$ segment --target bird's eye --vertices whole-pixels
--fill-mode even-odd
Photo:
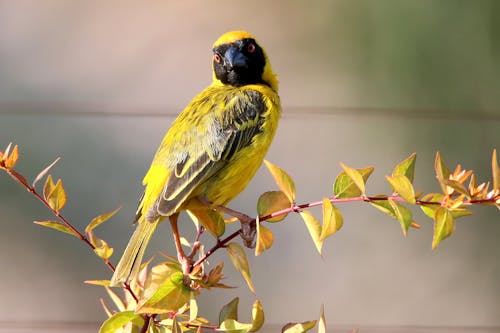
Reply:
[[[215,53],[213,57],[214,61],[217,63],[221,63],[222,59],[220,55],[217,53]]]
[[[250,54],[251,53],[255,52],[256,48],[256,47],[254,43],[249,43],[247,46],[247,50]]]

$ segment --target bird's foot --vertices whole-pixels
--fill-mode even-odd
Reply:
[[[256,244],[256,230],[257,232],[255,221],[254,223],[253,219],[249,218],[250,219],[245,221],[240,219],[241,224],[241,228],[240,235],[242,238],[246,247],[251,248],[255,248]]]

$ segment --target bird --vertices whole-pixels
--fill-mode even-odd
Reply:
[[[173,122],[164,137],[143,180],[144,191],[137,209],[135,220],[136,227],[110,281],[110,285],[115,286],[129,282],[138,274],[146,248],[157,226],[167,217],[170,222],[179,259],[185,274],[189,274],[191,264],[182,250],[178,228],[178,216],[182,211],[195,212],[202,202],[223,207],[243,191],[261,165],[277,130],[281,109],[277,76],[273,71],[266,52],[248,31],[236,30],[223,33],[212,46],[212,83],[195,96]]]

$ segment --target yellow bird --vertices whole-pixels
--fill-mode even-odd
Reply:
[[[133,278],[138,272],[147,245],[158,224],[167,216],[170,220],[179,257],[185,273],[190,271],[189,264],[181,249],[177,225],[177,219],[180,212],[199,206],[200,201],[224,207],[245,188],[260,166],[276,132],[281,111],[280,100],[278,94],[278,81],[265,52],[252,35],[244,31],[232,31],[222,35],[213,45],[213,82],[192,100],[174,122],[163,139],[143,180],[145,190],[139,205],[136,218],[138,224],[112,277],[111,285],[117,285]]]

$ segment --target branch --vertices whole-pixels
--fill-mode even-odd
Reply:
[[[328,200],[333,204],[338,204],[356,202],[364,202],[387,201],[389,200],[401,202],[405,202],[405,199],[397,195],[383,196],[366,196],[362,195],[357,197],[347,198],[337,198],[333,197]],[[294,212],[298,213],[302,210],[308,208],[322,206],[324,201],[315,201],[302,204],[295,204],[287,208],[263,216],[259,216],[258,221],[262,222]],[[221,248],[223,248],[232,240],[242,233],[242,227],[236,231],[222,239],[218,239],[216,244],[211,248],[200,258],[193,264],[193,267],[201,264],[205,261],[215,252]],[[464,200],[463,204],[467,205],[492,203],[493,204],[500,199],[500,194],[494,197],[486,199],[476,199]],[[440,206],[444,203],[440,201],[432,201],[416,200],[416,205],[433,205]],[[243,213],[224,208],[219,210],[226,212],[235,212],[237,216],[248,216]],[[251,225],[255,225],[257,218],[253,218],[249,221]]]
[[[22,186],[29,192],[40,202],[47,208],[51,211],[51,213],[55,216],[67,227],[83,242],[93,251],[97,248],[96,247],[85,234],[81,232],[75,227],[58,211],[51,206],[37,191],[34,185],[29,185],[24,177],[13,169],[12,170],[12,166],[6,165],[5,160],[0,160],[0,168],[7,172],[12,178]],[[140,301],[133,291],[129,283],[126,282],[122,284],[124,288],[131,295],[136,302]],[[110,261],[109,259],[102,258],[100,257],[107,267],[113,272],[115,271],[115,267]]]

